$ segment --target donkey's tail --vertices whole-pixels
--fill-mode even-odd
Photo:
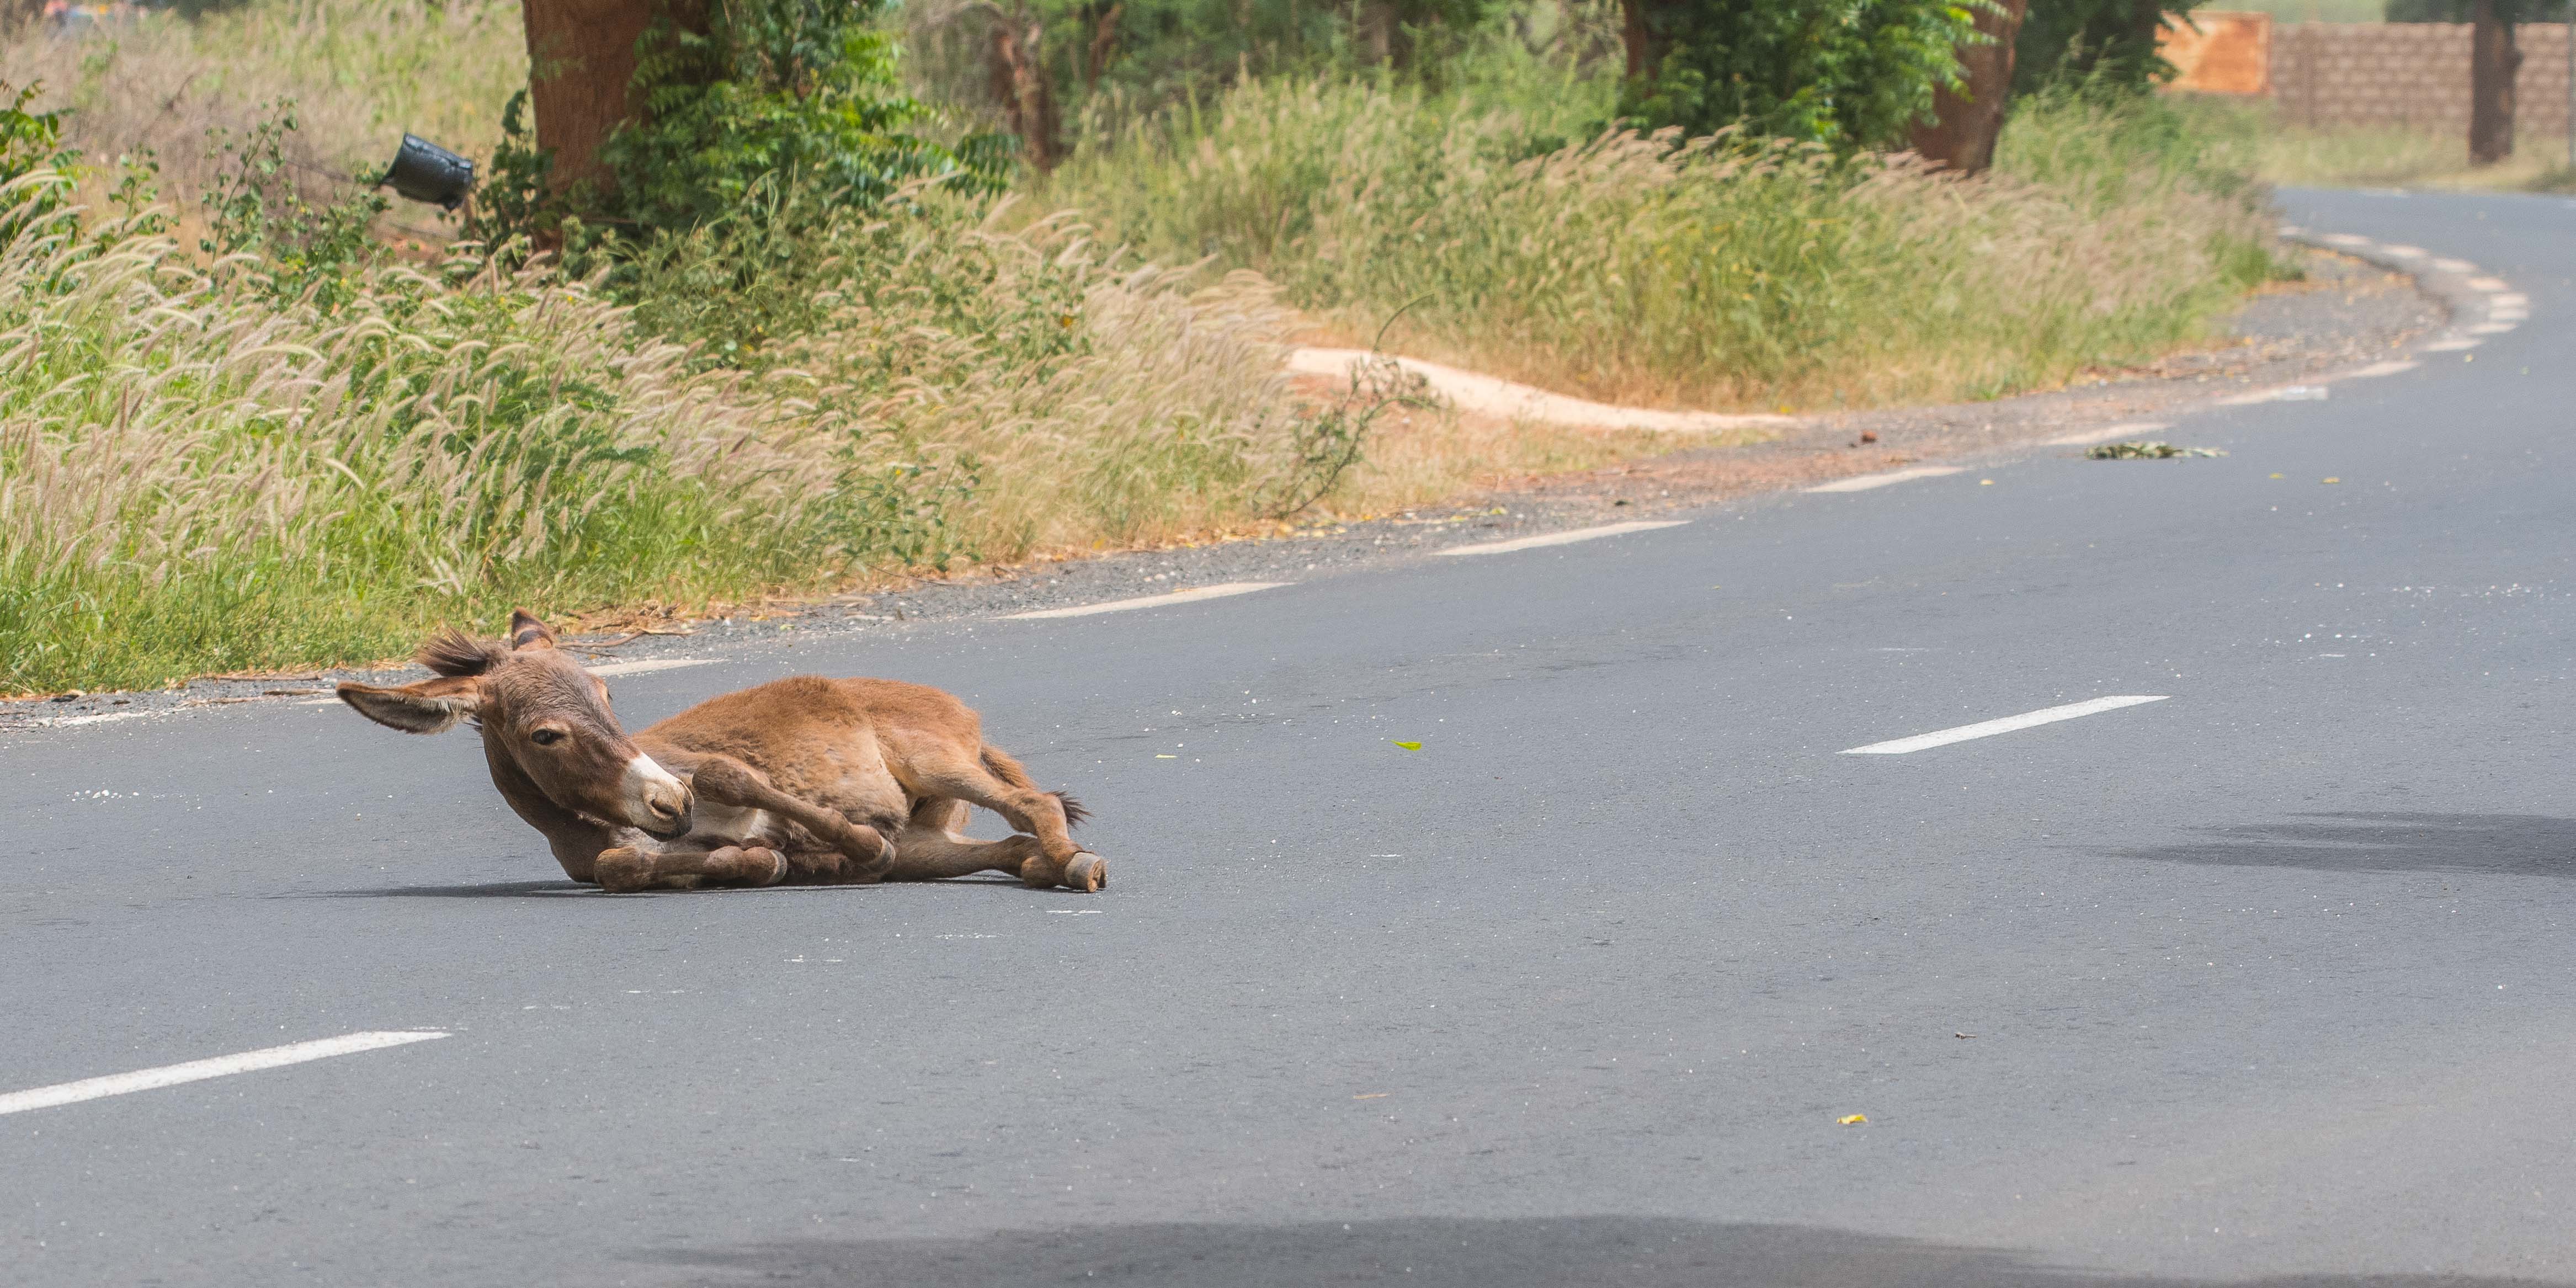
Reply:
[[[1006,753],[988,745],[980,751],[983,765],[998,778],[1013,788],[1030,791],[1040,791],[1020,763]],[[1090,811],[1066,792],[1045,793],[1054,796],[1063,808],[1068,826],[1078,826],[1090,816]]]

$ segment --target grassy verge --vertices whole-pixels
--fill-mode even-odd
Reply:
[[[1922,399],[1984,398],[2060,382],[2083,368],[2131,363],[2173,347],[2272,270],[2259,194],[2164,103],[2097,104],[2072,97],[2021,106],[1994,181],[1963,183],[1903,162],[1709,140],[1609,136],[1559,144],[1560,119],[1400,87],[1309,81],[1246,83],[1207,109],[1160,113],[1058,171],[1042,195],[1169,259],[1205,254],[1280,282],[1290,301],[1345,337],[1367,338],[1401,312],[1391,347],[1605,400],[1700,407],[1859,406]]]
[[[2204,98],[2176,104],[2197,132],[2236,140],[2236,149],[2252,172],[2272,184],[2335,187],[2411,187],[2472,190],[2560,192],[2576,190],[2576,172],[2569,171],[2567,140],[2559,135],[2526,135],[2518,139],[2514,155],[2495,166],[2471,166],[2467,159],[2465,138],[2458,133],[2402,128],[2311,128],[2286,120],[2269,104]]]
[[[516,0],[418,0],[355,4],[351,0],[261,0],[217,8],[194,20],[163,11],[81,38],[56,38],[38,29],[0,33],[0,82],[44,86],[43,108],[67,107],[66,140],[99,160],[149,151],[157,155],[174,193],[195,194],[214,178],[207,145],[210,129],[238,134],[271,115],[268,104],[293,98],[303,120],[295,162],[316,168],[319,182],[387,164],[406,130],[479,158],[498,140],[501,107],[528,78],[525,44]]]
[[[1251,283],[1188,293],[1148,272],[1112,270],[1059,225],[1002,234],[935,200],[920,218],[846,228],[831,241],[848,285],[819,293],[813,325],[759,372],[704,364],[583,284],[461,260],[443,268],[382,267],[364,274],[337,308],[278,298],[261,264],[237,259],[205,267],[150,230],[55,223],[0,253],[0,691],[152,685],[186,674],[391,656],[440,621],[490,621],[515,603],[574,610],[654,599],[701,602],[828,586],[869,568],[1021,556],[1044,547],[1151,541],[1285,511],[1324,489],[1353,425],[1340,408],[1296,406],[1279,371],[1284,315]]]

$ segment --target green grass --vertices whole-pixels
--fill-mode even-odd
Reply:
[[[817,233],[837,270],[807,328],[758,372],[718,366],[646,329],[587,285],[477,263],[371,269],[335,312],[275,297],[256,261],[203,267],[157,232],[63,221],[0,252],[0,692],[148,686],[193,674],[374,659],[403,653],[433,624],[489,624],[514,606],[575,613],[641,603],[735,601],[832,587],[870,571],[1071,546],[1157,540],[1280,512],[1313,493],[1343,412],[1293,409],[1275,340],[1286,322],[1258,289],[1184,295],[1151,274],[1102,262],[1070,227],[988,231],[975,213],[931,198],[916,218]],[[699,267],[686,245],[650,268],[679,290]]]
[[[1998,396],[2149,358],[2201,333],[2208,320],[2271,272],[2260,193],[2170,107],[2153,100],[2103,104],[2068,95],[2018,109],[1995,179],[1964,182],[1897,161],[1719,140],[1607,136],[1560,144],[1569,121],[1408,87],[1311,81],[1245,83],[1210,107],[1155,116],[1059,170],[1039,193],[1172,261],[1201,256],[1266,275],[1333,331],[1365,341],[1394,318],[1389,347],[1612,401],[1709,407],[1838,406]]]

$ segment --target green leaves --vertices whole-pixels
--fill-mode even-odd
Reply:
[[[937,118],[933,109],[901,92],[893,42],[868,24],[877,5],[819,0],[725,0],[711,7],[706,32],[687,31],[665,19],[643,38],[635,85],[647,104],[646,123],[627,127],[611,138],[601,154],[617,177],[616,214],[647,229],[690,228],[735,209],[759,187],[808,191],[820,205],[874,207],[910,180],[944,177],[971,191],[998,192],[1007,175],[1007,152],[977,135],[955,150],[908,132]]]
[[[1679,126],[1694,136],[1737,125],[1761,134],[1825,144],[1841,151],[1899,144],[1912,123],[1931,109],[1934,88],[1958,86],[1957,45],[1976,40],[1973,11],[1982,0],[1634,0],[1650,46],[1661,51],[1652,71],[1624,86],[1620,111],[1631,123],[1646,129]]]

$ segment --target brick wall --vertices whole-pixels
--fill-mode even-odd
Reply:
[[[2466,135],[2469,113],[2470,27],[2466,24],[2403,23],[2383,24],[2284,23],[2272,28],[2269,83],[2284,120],[2297,125],[2390,127]],[[2517,42],[2525,57],[2517,82],[2517,134],[2564,136],[2568,121],[2567,29],[2561,22],[2518,26]]]

